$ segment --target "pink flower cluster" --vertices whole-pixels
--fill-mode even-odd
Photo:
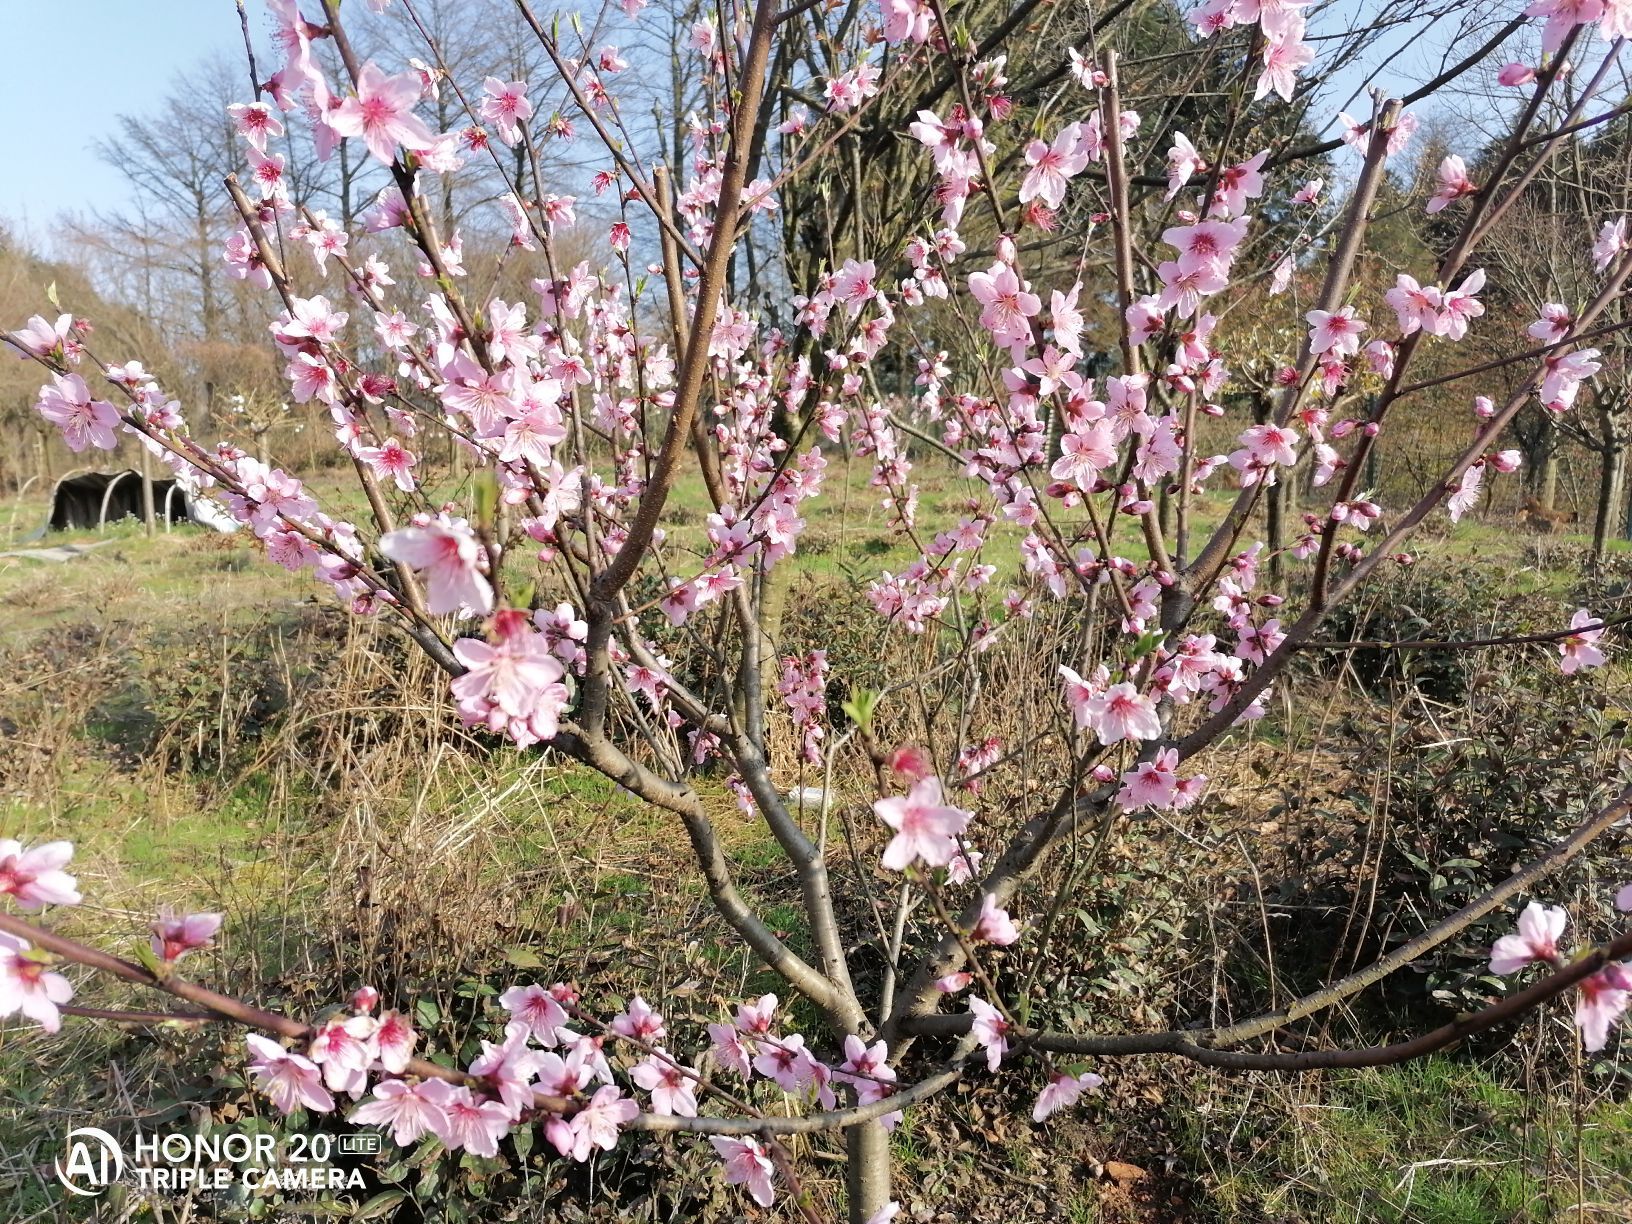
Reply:
[[[1532,900],[1520,914],[1515,932],[1498,938],[1491,949],[1489,971],[1505,977],[1538,963],[1560,970],[1571,960],[1559,945],[1569,918],[1564,908],[1546,906]],[[1606,1047],[1610,1028],[1623,1016],[1632,1000],[1632,964],[1611,961],[1579,983],[1574,1018],[1586,1050],[1596,1052]],[[1620,890],[1615,900],[1618,910],[1632,910],[1632,885]]]

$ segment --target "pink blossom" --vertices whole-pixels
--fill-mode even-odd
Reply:
[[[665,1056],[652,1055],[633,1066],[628,1073],[631,1081],[651,1095],[652,1112],[661,1116],[696,1117],[697,1109],[693,1078],[686,1073],[690,1069],[682,1068]]]
[[[1623,216],[1612,221],[1607,221],[1602,225],[1592,248],[1592,253],[1596,270],[1602,272],[1622,252],[1632,248],[1632,244],[1628,240],[1628,218]]]
[[[1263,69],[1258,78],[1254,95],[1255,100],[1261,99],[1271,92],[1278,94],[1284,101],[1291,103],[1296,85],[1296,72],[1314,61],[1315,53],[1312,47],[1302,41],[1305,24],[1300,16],[1291,14],[1274,29],[1266,27],[1262,54]]]
[[[1632,973],[1623,963],[1611,963],[1579,983],[1575,1022],[1581,1031],[1584,1049],[1592,1053],[1603,1049],[1608,1040],[1608,1030],[1624,1013],[1632,996]]]
[[[358,457],[378,475],[390,477],[402,492],[412,492],[417,486],[413,471],[418,461],[416,456],[393,437],[388,438],[377,447],[364,447],[358,453]]]
[[[1263,169],[1270,152],[1264,148],[1246,161],[1228,167],[1221,173],[1211,206],[1211,212],[1215,215],[1223,214],[1234,215],[1243,213],[1247,200],[1261,197],[1264,187]]]
[[[480,544],[467,526],[444,515],[419,525],[399,529],[380,536],[379,547],[386,556],[418,572],[426,584],[426,610],[437,615],[458,612],[486,613],[493,605],[493,590],[480,568],[485,557]]]
[[[1439,310],[1443,303],[1443,295],[1438,288],[1420,286],[1413,277],[1403,273],[1397,275],[1396,286],[1385,293],[1385,302],[1395,311],[1402,335],[1409,335],[1420,329],[1436,334],[1439,328]]]
[[[1536,961],[1551,963],[1559,958],[1558,938],[1562,935],[1568,920],[1567,912],[1562,907],[1546,907],[1532,900],[1518,918],[1517,933],[1502,936],[1493,945],[1490,958],[1490,971],[1499,975],[1511,974]]]
[[[1523,11],[1525,16],[1547,18],[1543,30],[1542,51],[1548,55],[1558,51],[1568,33],[1574,28],[1599,20],[1605,16],[1607,9],[1606,0],[1536,0]]]
[[[112,451],[117,445],[116,429],[121,423],[120,415],[113,405],[101,400],[93,400],[85,383],[78,374],[52,374],[52,384],[42,387],[36,408],[40,415],[58,427],[67,446],[77,454],[91,447]]]
[[[1484,306],[1474,296],[1484,288],[1486,277],[1482,267],[1470,273],[1456,289],[1448,291],[1444,296],[1437,324],[1437,334],[1453,341],[1461,340],[1465,335],[1472,319],[1484,315]]]
[[[372,1041],[377,1022],[366,1016],[335,1016],[318,1027],[308,1044],[310,1060],[322,1068],[323,1081],[329,1089],[348,1093],[354,1097],[360,1096],[366,1082],[366,1073],[374,1060],[375,1050]]]
[[[257,1034],[250,1033],[244,1038],[253,1057],[247,1068],[258,1087],[285,1116],[300,1107],[317,1112],[328,1112],[334,1108],[333,1099],[324,1087],[318,1067],[309,1059]]]
[[[1088,153],[1081,148],[1081,126],[1074,123],[1062,128],[1051,145],[1043,140],[1033,140],[1026,145],[1025,160],[1030,168],[1024,177],[1018,196],[1019,202],[1023,204],[1039,198],[1049,208],[1058,209],[1063,202],[1069,179],[1082,171],[1088,164]]]
[[[1093,725],[1093,699],[1108,686],[1108,673],[1102,665],[1091,678],[1084,678],[1075,669],[1063,664],[1057,669],[1064,683],[1067,702],[1073,713],[1077,730],[1085,730]]]
[[[454,645],[454,654],[467,671],[450,682],[462,721],[467,725],[481,725],[498,734],[506,734],[521,747],[555,738],[569,695],[563,680],[566,671],[554,654],[545,635],[533,628],[522,612],[501,612],[493,619],[493,641],[462,637]]]
[[[20,330],[13,334],[17,343],[27,353],[40,357],[48,357],[66,350],[73,321],[72,314],[60,314],[54,324],[39,315],[31,316]],[[17,355],[26,360],[24,354]]]
[[[32,911],[48,905],[77,905],[82,899],[76,887],[76,879],[62,870],[72,859],[73,844],[64,840],[44,843],[25,850],[21,842],[14,839],[0,839],[0,894],[10,894],[21,909]]]
[[[1167,167],[1168,187],[1164,199],[1171,200],[1180,191],[1193,175],[1205,169],[1206,163],[1187,136],[1175,129],[1173,136],[1174,143],[1167,153]]]
[[[735,1026],[741,1033],[749,1035],[763,1035],[770,1031],[779,1000],[775,994],[767,993],[751,1004],[742,1004],[737,1007],[735,1018]]]
[[[356,92],[327,114],[327,123],[339,136],[363,138],[371,154],[387,166],[392,164],[398,146],[416,152],[431,149],[436,137],[412,110],[423,94],[423,83],[417,74],[411,72],[389,77],[371,61],[362,66],[356,85]]]
[[[1367,328],[1367,324],[1357,318],[1354,306],[1344,306],[1335,311],[1310,310],[1305,316],[1311,327],[1309,335],[1312,354],[1319,355],[1329,352],[1338,357],[1355,354],[1359,349],[1359,337]]]
[[[484,120],[494,124],[501,139],[508,146],[515,146],[521,139],[521,124],[533,115],[533,106],[526,96],[526,81],[504,82],[490,75],[484,82],[485,97],[480,104],[479,113]]]
[[[1038,1096],[1032,1112],[1033,1121],[1041,1123],[1058,1110],[1074,1106],[1084,1090],[1098,1089],[1103,1083],[1103,1079],[1096,1074],[1089,1072],[1074,1076],[1063,1073],[1053,1075]]]
[[[891,752],[887,761],[888,768],[899,778],[909,784],[921,780],[934,772],[934,763],[927,750],[917,744],[902,744]]]
[[[969,933],[971,939],[979,943],[986,943],[1001,947],[1009,946],[1017,942],[1020,936],[1020,929],[999,905],[994,894],[989,893],[984,896],[981,909],[976,921]]]
[[[1463,515],[1476,504],[1480,494],[1485,465],[1481,461],[1472,465],[1464,472],[1456,490],[1452,493],[1447,502],[1447,511],[1452,522],[1458,522]]]
[[[1417,116],[1410,112],[1402,112],[1398,117],[1393,128],[1389,129],[1386,140],[1385,155],[1391,157],[1402,151],[1420,124]],[[1344,130],[1341,137],[1344,143],[1363,156],[1368,151],[1371,137],[1371,121],[1362,124],[1344,112],[1339,112],[1338,119]]]
[[[1569,336],[1575,325],[1574,317],[1567,307],[1559,303],[1545,303],[1541,309],[1541,317],[1527,326],[1526,331],[1528,335],[1546,344],[1556,344],[1562,342]]]
[[[1074,422],[1069,432],[1061,437],[1061,457],[1050,467],[1050,474],[1057,480],[1068,481],[1085,493],[1093,490],[1101,471],[1113,467],[1117,461],[1117,450],[1113,428],[1109,422],[1102,419],[1088,422]]]
[[[710,1053],[718,1064],[735,1072],[744,1079],[751,1079],[752,1071],[750,1055],[742,1040],[742,1034],[736,1026],[724,1024],[710,1024],[706,1026],[711,1039]]]
[[[1366,361],[1372,372],[1384,379],[1391,378],[1395,369],[1396,349],[1392,343],[1380,339],[1372,341],[1366,345],[1363,351]]]
[[[639,1106],[631,1099],[623,1096],[615,1085],[603,1085],[594,1095],[589,1102],[573,1116],[570,1123],[573,1139],[571,1158],[581,1162],[587,1160],[593,1150],[610,1151],[617,1145],[620,1128],[639,1115]]]
[[[652,1044],[660,1042],[668,1034],[662,1016],[652,1009],[643,998],[637,995],[631,999],[628,1009],[614,1018],[611,1025],[612,1031],[624,1037]]]
[[[1094,729],[1100,743],[1107,746],[1124,740],[1133,741],[1156,739],[1161,735],[1161,726],[1154,701],[1147,695],[1141,694],[1131,682],[1120,682],[1089,698],[1086,707],[1087,725]]]
[[[1029,319],[1041,311],[1041,300],[1028,290],[1013,268],[1001,262],[996,262],[987,271],[973,273],[969,278],[969,290],[982,307],[980,321],[999,344],[1007,346],[1026,342],[1030,336]]]
[[[1586,608],[1580,608],[1573,615],[1570,626],[1576,632],[1560,641],[1561,671],[1566,675],[1571,675],[1582,668],[1595,669],[1605,664],[1605,657],[1598,643],[1604,631],[1600,618],[1593,616]]]
[[[1008,1050],[1007,1034],[1011,1026],[996,1007],[977,997],[970,997],[970,1013],[973,1019],[971,1033],[975,1040],[986,1049],[988,1070],[995,1072]]]
[[[762,1075],[773,1080],[786,1092],[797,1092],[809,1084],[813,1076],[814,1057],[806,1050],[803,1035],[793,1034],[778,1040],[767,1040],[760,1043],[759,1052],[753,1060],[753,1068]]]
[[[568,1024],[568,1015],[552,992],[537,984],[517,986],[508,989],[499,996],[499,1002],[514,1020],[526,1024],[534,1040],[547,1047],[557,1045],[556,1030]]]
[[[55,1033],[60,1029],[59,1005],[66,1004],[73,996],[72,986],[63,975],[48,971],[47,966],[56,960],[53,956],[33,947],[23,939],[0,932],[0,1018],[19,1013],[39,1024],[46,1032]]]
[[[1177,780],[1174,772],[1177,766],[1177,752],[1173,749],[1165,749],[1158,752],[1152,760],[1142,762],[1121,776],[1122,786],[1115,798],[1119,806],[1129,811],[1144,808],[1166,809],[1174,806],[1177,795]]]
[[[734,1139],[711,1136],[710,1142],[725,1165],[727,1182],[731,1184],[746,1185],[753,1199],[762,1207],[770,1207],[774,1200],[774,1191],[772,1185],[773,1162],[764,1147],[754,1138]]]
[[[252,147],[264,153],[268,138],[282,135],[285,127],[265,102],[231,104],[226,108],[236,131]]]
[[[1441,211],[1457,199],[1476,193],[1480,189],[1468,177],[1464,161],[1460,156],[1450,155],[1441,160],[1437,173],[1437,187],[1427,206],[1427,213],[1433,214]]]
[[[441,1103],[446,1122],[439,1136],[450,1150],[464,1150],[476,1156],[496,1157],[499,1142],[511,1128],[512,1118],[505,1105],[497,1101],[478,1101],[467,1087],[461,1085],[451,1089]]]
[[[229,266],[229,273],[234,279],[245,280],[261,289],[270,289],[272,285],[271,271],[266,265],[251,235],[245,230],[237,230],[229,237],[223,250],[223,259]]]
[[[154,955],[164,962],[173,962],[188,952],[209,946],[224,920],[222,913],[201,913],[178,917],[167,911],[161,913],[156,921],[151,924],[152,935],[151,944]]]
[[[1249,427],[1238,438],[1247,460],[1252,464],[1262,467],[1279,465],[1290,466],[1297,462],[1297,445],[1301,438],[1296,431],[1271,423]],[[1239,467],[1245,465],[1236,463],[1232,455],[1231,463]]]
[[[417,1035],[407,1017],[394,1010],[387,1010],[380,1015],[374,1037],[374,1044],[376,1048],[376,1061],[380,1068],[391,1074],[401,1074],[406,1068],[417,1040]]]
[[[896,832],[880,859],[886,869],[900,871],[921,859],[929,867],[946,867],[958,849],[955,838],[964,832],[973,813],[943,803],[941,780],[931,775],[917,781],[906,796],[880,799],[872,805],[880,820]]]
[[[1601,369],[1601,364],[1596,360],[1600,354],[1597,348],[1588,348],[1547,356],[1543,361],[1544,377],[1537,393],[1542,404],[1547,410],[1557,413],[1568,411],[1574,404],[1581,382],[1596,375]]]
[[[880,6],[883,19],[882,32],[885,43],[893,46],[908,41],[919,44],[927,43],[934,24],[933,7],[922,0],[881,0]]]
[[[397,1079],[388,1079],[376,1084],[372,1091],[372,1099],[359,1105],[348,1117],[352,1123],[388,1126],[394,1142],[401,1146],[413,1145],[428,1132],[442,1138],[449,1125],[445,1106],[454,1091],[453,1085],[439,1079],[428,1079],[413,1085]]]

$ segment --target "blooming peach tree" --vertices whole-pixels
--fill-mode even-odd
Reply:
[[[359,60],[335,1],[269,0],[279,63],[231,112],[244,160],[228,184],[242,223],[222,252],[230,273],[266,292],[292,399],[325,405],[370,521],[337,518],[297,477],[228,444],[205,446],[140,362],[109,363],[78,319],[35,317],[3,339],[48,372],[37,407],[77,453],[134,437],[198,494],[216,496],[280,567],[310,575],[353,614],[393,624],[446,673],[460,721],[501,741],[579,761],[680,822],[718,915],[817,1020],[802,1033],[776,993],[743,1003],[688,1048],[653,1001],[606,1009],[565,983],[518,983],[498,997],[507,1022],[462,1070],[428,1058],[410,1018],[367,988],[311,1024],[190,981],[181,962],[215,936],[220,915],[162,915],[134,961],[60,936],[38,912],[79,902],[68,843],[0,842],[0,888],[24,915],[0,912],[0,1010],[52,1031],[75,1009],[73,973],[89,969],[171,994],[200,1017],[243,1025],[251,1078],[279,1110],[340,1111],[406,1145],[428,1137],[480,1157],[532,1127],[567,1161],[585,1161],[632,1130],[706,1136],[730,1181],[765,1207],[799,1178],[786,1135],[844,1132],[852,1221],[893,1218],[887,1133],[905,1112],[974,1073],[1028,1078],[1039,1123],[1102,1083],[1081,1060],[1164,1053],[1220,1068],[1296,1069],[1383,1064],[1437,1050],[1573,991],[1584,1046],[1602,1048],[1632,989],[1632,932],[1567,955],[1563,912],[1533,901],[1491,952],[1491,971],[1542,975],[1487,1009],[1393,1046],[1272,1052],[1240,1048],[1356,993],[1518,897],[1627,813],[1630,795],[1593,816],[1551,853],[1385,957],[1276,1012],[1216,1029],[1096,1034],[1050,1030],[1015,991],[1015,967],[1042,963],[1059,897],[1016,908],[1064,846],[1142,814],[1207,804],[1206,758],[1244,721],[1266,717],[1272,688],[1331,611],[1389,565],[1432,515],[1457,519],[1519,461],[1502,432],[1527,403],[1565,415],[1593,376],[1632,268],[1625,218],[1600,218],[1595,296],[1550,307],[1511,356],[1512,394],[1470,407],[1466,445],[1415,504],[1382,505],[1361,486],[1368,459],[1413,397],[1473,372],[1412,381],[1415,359],[1484,326],[1478,244],[1572,130],[1616,118],[1589,110],[1632,24],[1632,3],[1535,3],[1501,37],[1541,24],[1541,59],[1500,70],[1514,101],[1510,136],[1474,166],[1447,155],[1424,208],[1457,227],[1435,266],[1412,269],[1369,306],[1353,282],[1389,164],[1416,127],[1401,101],[1378,95],[1364,120],[1343,116],[1341,212],[1318,221],[1327,190],[1282,149],[1238,148],[1247,115],[1293,101],[1317,59],[1298,0],[1209,0],[1188,14],[1196,38],[1238,46],[1230,121],[1211,148],[1123,107],[1116,55],[1070,48],[1060,90],[1017,131],[1003,56],[949,20],[941,0],[731,5],[694,26],[683,51],[710,107],[687,117],[684,165],[647,164],[620,93],[628,62],[582,33],[641,23],[643,0],[574,23],[577,47],[517,2],[554,71],[548,80],[450,80],[432,42],[419,66]],[[917,559],[866,588],[879,620],[953,696],[909,738],[888,732],[891,695],[846,683],[847,660],[818,652],[779,658],[764,592],[793,556],[837,446],[871,460],[871,483]],[[733,258],[790,187],[837,165],[840,143],[921,72],[947,78],[958,101],[899,130],[934,178],[909,239],[840,258],[812,283],[789,285],[791,323],[774,327],[740,290]],[[440,176],[503,151],[532,169],[533,194],[499,198],[514,260],[537,271],[528,303],[472,297],[459,231],[443,232],[425,194]],[[740,891],[698,786],[712,770],[775,839],[797,879],[810,951],[798,952]],[[981,727],[985,669],[1044,614],[1075,627],[1071,649],[1036,676],[1052,707],[1027,744],[1001,742]],[[357,232],[292,201],[278,138],[306,124],[319,151],[360,139],[386,179]],[[600,265],[563,259],[562,235],[593,224],[538,169],[544,139],[571,143],[611,205]],[[1231,425],[1231,310],[1275,320],[1267,418]],[[1297,478],[1325,501],[1280,552],[1296,578],[1281,595],[1259,581],[1272,550],[1248,537],[1267,490]],[[770,727],[791,726],[802,768],[829,781],[844,761],[877,783],[853,810],[827,785],[814,807],[772,779]],[[952,459],[974,492],[957,523],[921,524],[914,470],[927,453]],[[1060,763],[1029,815],[985,806],[983,785],[1040,748]],[[702,547],[669,540],[664,513],[683,467],[697,465],[711,503]],[[1566,675],[1602,665],[1606,621],[1580,609],[1562,630],[1523,638],[1558,649]],[[1029,253],[1068,219],[1107,255],[1104,279]],[[421,482],[429,439],[450,439],[472,476],[458,500],[434,501]],[[656,642],[658,625],[717,661],[707,685],[687,682]],[[794,81],[779,50],[794,36],[822,39],[832,71]],[[465,126],[433,131],[420,105],[433,89],[456,90]],[[1291,226],[1261,227],[1253,211],[1275,186],[1288,187]],[[917,372],[911,395],[882,393],[883,372]],[[1089,367],[1089,340],[1110,333],[1110,369]],[[1498,38],[1411,100],[1484,62]],[[1196,511],[1208,494],[1228,505],[1204,532]],[[831,873],[835,845],[865,866]],[[877,938],[844,927],[859,905]],[[1576,87],[1540,124],[1568,71]],[[799,1108],[767,1108],[761,1085]]]

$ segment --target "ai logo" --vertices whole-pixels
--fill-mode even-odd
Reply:
[[[56,1177],[70,1193],[80,1196],[92,1197],[101,1193],[124,1175],[124,1158],[118,1143],[106,1132],[94,1126],[74,1129],[67,1136],[68,1143],[65,1158],[60,1155],[55,1164]]]

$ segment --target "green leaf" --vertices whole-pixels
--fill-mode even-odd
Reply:
[[[145,968],[157,978],[163,978],[169,973],[169,966],[160,960],[152,950],[150,945],[145,942],[138,942],[134,948],[134,956]]]
[[[503,950],[502,955],[504,961],[513,967],[521,969],[534,969],[543,967],[543,963],[536,953],[526,947],[518,945],[509,947]]]
[[[435,1002],[428,998],[420,998],[415,1005],[415,1016],[422,1028],[434,1028],[439,1022],[441,1018],[440,1010]]]
[[[857,726],[865,734],[871,734],[873,718],[882,696],[878,691],[863,689],[853,691],[848,699],[842,703],[841,709]]]
[[[392,1189],[379,1193],[358,1207],[353,1214],[352,1218],[360,1220],[375,1219],[387,1215],[405,1200],[407,1196],[403,1190]]]

